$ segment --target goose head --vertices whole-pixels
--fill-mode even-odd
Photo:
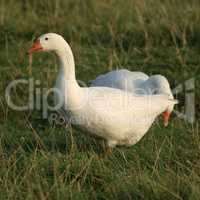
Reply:
[[[169,98],[169,99],[173,100],[174,98],[174,96],[173,95],[168,81],[164,76],[160,75],[155,75],[150,78],[152,78],[152,82],[154,82],[156,90],[156,93],[159,94],[164,94],[168,96]],[[169,120],[172,112],[174,108],[174,104],[172,104],[167,107],[167,108],[163,113],[163,120],[165,128],[167,125],[168,127]]]
[[[152,76],[152,81],[154,82],[157,94],[164,94],[168,96],[169,98],[169,99],[173,100],[174,98],[174,96],[173,95],[168,81],[164,76],[160,75],[156,75]],[[163,120],[165,128],[167,125],[168,127],[169,120],[172,112],[174,108],[174,104],[171,104],[163,113]]]
[[[166,95],[171,99],[173,100],[174,98],[168,81],[164,76],[160,75],[154,75],[149,78],[149,79],[146,83],[145,87],[148,87],[150,93],[153,94],[162,94]],[[175,104],[170,104],[163,113],[163,116],[164,126],[166,126],[168,125],[171,113],[173,111],[174,105]]]
[[[56,52],[64,50],[66,47],[66,42],[62,36],[55,33],[47,33],[42,35],[38,38],[36,40],[31,47],[28,52],[30,54],[34,53],[32,52],[45,51],[52,51]]]

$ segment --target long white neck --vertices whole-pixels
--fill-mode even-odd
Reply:
[[[65,43],[63,44],[61,49],[57,50],[56,51],[57,57],[58,55],[59,63],[60,67],[63,72],[66,79],[67,80],[76,81],[75,72],[75,66],[74,57],[72,52],[71,49],[67,43]]]
[[[80,93],[81,88],[78,84],[76,80],[75,71],[75,66],[74,57],[71,49],[69,45],[66,42],[61,45],[61,48],[55,51],[58,57],[60,70],[60,74],[62,74],[63,78],[61,83],[62,87],[61,92],[65,95],[66,103],[71,107],[77,106],[77,105],[79,102],[81,91]]]

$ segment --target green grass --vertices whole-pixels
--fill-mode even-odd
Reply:
[[[81,0],[55,1],[51,0],[35,1],[28,1],[0,0],[0,130],[0,199],[171,199],[199,199],[200,191],[200,141],[199,128],[200,94],[199,90],[200,56],[200,2],[183,0],[156,1],[150,0],[129,0],[125,1],[115,0],[104,1]],[[142,140],[130,148],[120,147],[114,149],[111,155],[105,155],[104,141],[94,139],[79,131],[51,125],[47,120],[42,119],[42,113],[38,111],[17,112],[9,108],[5,100],[5,88],[13,79],[33,77],[41,81],[40,88],[45,87],[50,88],[54,83],[58,67],[55,63],[55,57],[49,54],[38,54],[33,56],[33,63],[30,69],[26,52],[34,38],[46,32],[56,32],[62,34],[71,45],[75,56],[77,79],[87,82],[102,73],[118,68],[127,68],[131,70],[143,71],[149,74],[162,74],[167,77],[173,87],[191,78],[195,78],[196,82],[195,96],[196,104],[196,120],[194,124],[190,124],[174,115],[168,128],[163,128],[161,123],[155,123]],[[26,103],[28,92],[26,85],[20,85],[11,97],[18,103]],[[175,109],[184,110],[184,94],[177,95],[181,104]]]

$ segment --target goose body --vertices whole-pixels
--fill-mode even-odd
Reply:
[[[96,135],[102,137],[108,141],[109,146],[122,145],[132,145],[139,141],[148,130],[154,121],[157,116],[166,110],[169,105],[174,103],[173,101],[168,99],[165,95],[155,95],[150,98],[147,96],[144,97],[140,96],[136,97],[129,93],[122,91],[118,89],[113,89],[105,87],[100,87],[96,88],[85,88],[83,94],[82,98],[84,103],[80,106],[80,101],[78,105],[80,108],[71,112],[72,122],[73,123],[85,129],[91,133]],[[71,107],[67,102],[67,108]],[[85,101],[84,100],[88,98],[89,96],[89,100]]]
[[[70,116],[71,123],[80,127],[86,130],[92,134],[96,135],[105,139],[110,147],[113,147],[117,145],[133,145],[141,139],[148,130],[157,116],[176,103],[176,101],[169,98],[169,96],[164,94],[156,95],[151,95],[135,96],[132,93],[115,88],[103,87],[87,87],[83,88],[78,85],[75,76],[75,69],[74,58],[70,47],[66,41],[59,34],[52,33],[41,35],[29,51],[31,53],[38,50],[49,51],[54,51],[58,57],[60,64],[60,71],[57,79],[56,86],[58,93],[58,100],[62,98],[62,108],[69,111],[68,112]]]

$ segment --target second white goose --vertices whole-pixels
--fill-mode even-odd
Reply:
[[[168,80],[163,76],[158,74],[159,75],[155,75],[149,76],[143,72],[133,71],[134,72],[125,69],[121,69],[119,70],[115,70],[102,75],[99,75],[96,79],[91,81],[91,87],[103,87],[101,86],[116,88],[131,92],[132,94],[137,95],[146,95],[163,94],[168,95],[170,99],[174,99]],[[169,119],[170,115],[173,110],[174,105],[171,105],[163,114],[164,121],[164,125],[167,126],[168,124]]]

